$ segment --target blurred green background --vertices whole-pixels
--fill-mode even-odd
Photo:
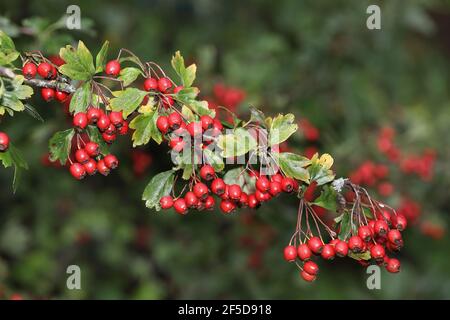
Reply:
[[[314,149],[334,155],[337,176],[349,176],[366,160],[389,166],[388,180],[394,191],[377,197],[398,208],[406,197],[421,206],[404,235],[405,247],[401,253],[402,271],[395,275],[382,271],[381,290],[367,290],[365,269],[350,259],[320,262],[321,275],[313,284],[302,282],[296,268],[283,260],[282,251],[295,228],[297,202],[286,195],[254,212],[241,211],[229,217],[216,212],[190,214],[182,217],[170,211],[157,213],[146,209],[140,198],[143,188],[154,174],[171,166],[164,146],[153,145],[132,152],[130,140],[123,137],[113,148],[121,161],[121,168],[106,178],[98,176],[81,182],[74,181],[67,171],[43,164],[49,137],[56,131],[70,126],[61,106],[56,103],[46,104],[37,96],[32,102],[47,121],[43,124],[25,115],[2,121],[2,127],[24,153],[30,166],[16,195],[11,190],[12,170],[0,169],[0,298],[7,299],[16,294],[28,299],[87,298],[160,299],[164,298],[383,299],[450,298],[450,241],[446,228],[449,219],[450,159],[450,98],[450,1],[285,0],[281,1],[156,0],[152,1],[8,1],[0,3],[0,28],[13,37],[20,51],[39,49],[48,55],[55,54],[61,46],[82,38],[95,53],[106,38],[112,43],[111,59],[121,47],[130,49],[143,59],[155,61],[168,68],[173,52],[180,49],[188,60],[198,64],[198,85],[205,97],[214,99],[214,85],[221,84],[244,91],[246,97],[236,108],[244,117],[250,104],[259,107],[268,114],[292,112],[299,119],[307,119],[321,133],[318,139],[299,133],[288,147],[301,152]],[[398,164],[386,158],[377,147],[378,132],[385,126],[396,131],[395,144],[402,154],[415,155],[431,150],[437,154],[431,177],[423,178],[400,170]],[[83,20],[81,31],[70,31],[54,23],[64,15],[69,4],[79,4]],[[66,285],[66,267],[72,264],[80,265],[82,273],[82,290],[67,290]],[[368,30],[366,9],[371,3],[381,6],[382,30]],[[381,192],[374,186],[369,190],[375,194]]]

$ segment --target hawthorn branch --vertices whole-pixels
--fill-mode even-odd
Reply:
[[[70,94],[76,91],[75,87],[69,83],[63,81],[55,80],[32,79],[26,79],[25,77],[24,83],[33,87],[57,89],[59,91],[63,91]],[[11,79],[15,79],[16,75],[12,69],[0,66],[0,76],[2,76]]]

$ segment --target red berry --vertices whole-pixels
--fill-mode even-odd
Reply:
[[[108,116],[104,114],[102,114],[99,118],[97,122],[97,126],[100,131],[104,131],[109,128],[110,124],[110,120]]]
[[[102,159],[97,162],[97,169],[99,173],[105,176],[106,176],[110,173],[110,169],[106,166],[105,161]]]
[[[76,161],[82,164],[86,163],[90,158],[89,154],[87,153],[85,149],[78,149],[75,153],[75,157]]]
[[[202,126],[200,122],[189,122],[191,123],[187,124],[186,128],[191,137],[196,137],[202,135],[203,131],[202,130]]]
[[[8,135],[6,133],[2,132],[0,132],[0,152],[2,152],[6,151],[9,147],[10,140]]]
[[[217,178],[213,180],[211,184],[211,189],[213,193],[219,196],[225,193],[226,185],[224,182],[221,178]]]
[[[94,159],[90,159],[83,165],[85,169],[87,174],[92,176],[93,175],[97,172],[97,164],[95,160]]]
[[[302,278],[303,279],[308,282],[314,282],[312,281],[316,280],[316,276],[314,275],[312,275],[303,270],[300,274]]]
[[[169,129],[169,125],[168,118],[165,116],[161,116],[159,117],[158,118],[156,124],[160,132],[164,134],[167,133],[168,129]]]
[[[292,245],[289,245],[284,248],[284,259],[289,262],[294,262],[297,256],[297,251],[296,247]]]
[[[225,213],[230,213],[234,211],[236,207],[235,203],[231,202],[233,201],[226,200],[222,200],[220,206],[221,210]]]
[[[31,62],[26,62],[22,69],[22,72],[25,78],[29,79],[34,78],[37,72],[37,68],[35,64]]]
[[[393,244],[398,245],[402,244],[403,240],[402,241],[402,236],[399,230],[395,229],[391,229],[388,233],[387,236],[388,240]]]
[[[282,184],[278,182],[274,181],[272,181],[271,183],[270,181],[270,186],[269,193],[273,196],[277,196],[282,190]]]
[[[386,266],[386,270],[391,273],[398,273],[400,270],[400,262],[398,259],[392,258],[390,259],[389,259]]]
[[[319,237],[315,236],[308,239],[307,244],[311,251],[315,254],[320,254],[322,250],[323,246],[322,240]]]
[[[91,141],[87,143],[86,144],[84,148],[84,149],[90,157],[96,157],[99,153],[99,146],[98,144]]]
[[[43,78],[45,79],[49,79],[53,77],[54,76],[53,71],[54,73],[54,69],[51,64],[50,64],[46,62],[41,62],[43,63],[40,63],[37,69],[38,74]]]
[[[326,260],[333,260],[335,256],[335,250],[333,246],[329,244],[325,244],[323,247],[321,254],[322,258]]]
[[[168,117],[168,123],[171,129],[172,128],[174,130],[178,129],[183,121],[181,115],[177,112],[172,112]]]
[[[73,125],[77,128],[81,129],[85,129],[88,124],[88,121],[86,113],[80,112],[78,113],[76,113],[73,118]]]
[[[380,244],[375,244],[375,246],[374,244],[370,250],[371,256],[371,257],[376,260],[383,260],[385,255],[385,251],[383,247],[384,246],[378,245]]]
[[[262,202],[266,201],[267,197],[267,193],[263,192],[259,191],[261,190],[257,190],[255,191],[255,195],[256,199],[260,202]]]
[[[102,137],[105,142],[109,144],[113,143],[116,139],[116,134],[109,134],[105,132],[106,133],[102,133]]]
[[[173,206],[176,212],[183,215],[187,213],[188,208],[186,203],[184,199],[182,198],[180,198],[174,201]]]
[[[375,223],[374,227],[374,231],[376,235],[382,236],[386,234],[388,232],[389,228],[388,224],[383,220],[377,220]]]
[[[56,91],[55,93],[55,97],[57,101],[62,102],[63,102],[67,99],[68,95],[66,92],[60,91]]]
[[[283,179],[283,176],[281,174],[277,173],[277,174],[272,175],[270,179],[271,182],[277,182],[281,184]]]
[[[185,202],[188,208],[192,208],[197,207],[199,200],[195,194],[191,191],[190,191],[186,193],[184,197]]]
[[[172,138],[169,142],[170,148],[175,152],[181,152],[183,149],[185,145],[185,144],[184,140],[180,137],[174,137],[176,138]]]
[[[205,131],[213,127],[214,120],[209,116],[208,115],[204,115],[200,117],[200,121],[202,125],[203,130]]]
[[[390,220],[393,220],[393,226],[400,231],[406,230],[405,229],[407,225],[407,220],[405,216],[400,214],[399,214],[395,216]]]
[[[368,242],[371,240],[372,234],[371,230],[369,226],[360,226],[358,230],[358,235],[363,241]]]
[[[114,169],[118,167],[119,163],[119,162],[116,156],[112,155],[113,154],[109,154],[105,156],[103,160],[104,160],[106,166],[110,169]]]
[[[355,253],[358,253],[362,251],[364,246],[364,243],[362,239],[358,236],[352,236],[348,241],[348,246],[351,251]]]
[[[127,121],[123,121],[122,125],[118,131],[119,135],[125,135],[127,134],[129,130],[129,126]]]
[[[112,111],[109,115],[110,122],[116,127],[118,128],[121,127],[124,119],[123,118],[122,112],[120,112]]]
[[[256,182],[256,187],[259,191],[264,192],[268,191],[270,187],[270,181],[264,176],[262,176],[258,178]]]
[[[204,206],[206,210],[210,210],[214,208],[215,202],[214,198],[212,196],[208,196],[204,202]]]
[[[183,89],[185,88],[182,86],[178,86],[174,88],[173,93],[176,94],[182,90]]]
[[[214,118],[213,124],[213,128],[218,131],[221,132],[223,130],[223,126],[221,122],[219,120],[215,119]]]
[[[47,102],[51,101],[55,96],[55,90],[51,88],[42,88],[41,91],[41,95],[43,99]]]
[[[204,165],[200,170],[200,174],[201,178],[207,181],[214,179],[215,173],[215,172],[214,168],[210,165]]]
[[[244,192],[241,192],[241,195],[238,203],[239,207],[248,207],[248,194]]]
[[[339,240],[335,245],[335,249],[336,255],[340,256],[338,257],[343,257],[347,256],[348,252],[348,245],[345,241]]]
[[[86,171],[83,165],[79,163],[73,163],[70,167],[70,172],[73,177],[78,180],[80,180],[84,178],[86,174]]]
[[[150,78],[152,77],[148,78],[144,81],[144,89],[147,91],[156,90],[158,87],[158,81],[154,78]]]
[[[204,184],[200,182],[194,185],[193,190],[194,194],[200,199],[203,200],[207,198],[209,192],[208,187]]]
[[[116,128],[111,122],[110,124],[106,130],[104,130],[104,134],[105,133],[109,135],[111,135],[115,133],[116,132]]]
[[[105,73],[109,75],[115,76],[119,75],[121,69],[120,62],[117,60],[110,60],[106,65],[105,69]]]
[[[318,274],[319,270],[317,264],[312,261],[308,261],[304,263],[303,270],[308,273],[315,276],[316,275]]]
[[[284,177],[281,183],[283,191],[289,193],[293,191],[294,189],[295,182],[292,178],[286,177]]]
[[[174,202],[171,196],[163,196],[160,200],[160,205],[162,209],[168,209],[172,207]]]
[[[302,244],[300,244],[297,248],[297,254],[300,260],[305,261],[309,260],[311,258],[312,254],[311,250],[310,249],[306,243]]]
[[[260,206],[260,202],[257,199],[255,195],[256,194],[252,194],[248,195],[248,207],[252,209],[256,209]]]
[[[92,107],[88,109],[87,114],[88,122],[91,124],[96,124],[99,119],[103,114],[103,112],[101,109]]]
[[[163,77],[158,80],[158,87],[159,91],[164,93],[169,89],[172,87],[172,82],[168,79],[169,78]]]
[[[228,191],[229,198],[233,200],[240,200],[242,192],[241,188],[239,185],[235,184],[231,185],[230,184]]]

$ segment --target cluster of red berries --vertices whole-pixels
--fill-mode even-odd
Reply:
[[[97,126],[98,130],[102,133],[102,137],[104,141],[110,144],[116,140],[117,134],[122,135],[127,135],[129,128],[128,122],[124,120],[121,112],[117,112],[113,111],[107,113],[100,108],[90,107],[86,113],[82,112],[76,113],[73,117],[73,126],[81,130],[85,129],[89,124]]]
[[[106,177],[110,171],[118,167],[119,162],[116,156],[109,154],[103,157],[102,156],[99,151],[99,145],[91,141],[85,144],[84,148],[80,148],[75,152],[74,157],[76,161],[70,165],[70,172],[73,177],[78,180],[82,179],[87,175],[93,176],[98,172]]]
[[[186,214],[189,209],[195,209],[199,210],[208,209],[214,209],[215,201],[211,194],[218,196],[221,200],[220,204],[220,208],[222,212],[227,214],[231,213],[237,208],[243,208],[248,207],[252,209],[258,208],[262,202],[266,202],[283,192],[290,193],[298,189],[298,184],[293,178],[284,177],[280,174],[271,175],[270,180],[265,176],[256,177],[255,192],[248,194],[242,190],[241,186],[237,184],[226,184],[223,179],[218,178],[212,166],[208,165],[203,165],[199,171],[200,176],[205,182],[209,182],[209,186],[201,181],[197,181],[193,186],[194,187],[183,196],[174,199],[170,196],[165,196],[160,199],[161,208],[166,209],[173,207],[179,214]]]
[[[402,214],[392,215],[386,211],[377,214],[377,219],[369,220],[367,225],[362,225],[358,228],[357,233],[349,237],[346,241],[339,239],[333,239],[328,243],[324,243],[320,236],[310,236],[305,242],[295,246],[290,244],[284,248],[284,259],[290,262],[296,261],[297,257],[303,264],[301,268],[301,277],[306,281],[310,282],[315,280],[319,270],[318,265],[311,260],[314,256],[320,256],[325,260],[333,260],[336,256],[341,257],[346,257],[349,253],[358,254],[369,253],[372,261],[379,265],[385,266],[386,270],[391,273],[396,273],[400,271],[400,261],[395,258],[390,258],[385,251],[394,252],[399,251],[403,246],[403,241],[401,233],[407,226],[407,220]],[[370,260],[365,260],[361,259],[357,261],[365,267],[370,264]]]
[[[389,173],[389,168],[382,164],[377,164],[371,161],[365,161],[350,174],[350,179],[353,183],[372,187],[376,186],[380,195],[385,196],[391,195],[394,190],[393,186],[390,182],[385,180]]]
[[[4,152],[8,150],[10,141],[9,137],[6,133],[2,132],[0,132],[0,152]]]
[[[242,89],[234,87],[224,85],[223,83],[216,83],[213,88],[213,96],[205,98],[208,103],[209,108],[215,110],[217,115],[222,119],[230,123],[234,122],[232,115],[221,108],[218,107],[222,105],[234,113],[236,113],[238,105],[245,99],[246,93]]]
[[[40,62],[37,66],[33,61],[28,61],[23,65],[22,72],[25,78],[30,79],[35,78],[37,73],[42,79],[48,80],[56,79],[58,73],[57,69],[55,65],[49,62]],[[41,94],[42,98],[47,102],[55,99],[60,102],[64,102],[68,97],[68,93],[50,88],[41,88]]]

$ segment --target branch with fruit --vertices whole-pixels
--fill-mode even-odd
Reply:
[[[212,210],[217,205],[225,215],[243,207],[255,209],[285,193],[299,198],[297,223],[290,241],[284,250],[284,259],[296,264],[304,281],[314,281],[319,268],[313,260],[315,255],[329,261],[337,257],[349,257],[366,266],[372,263],[384,265],[389,272],[399,272],[400,263],[397,259],[388,257],[388,252],[397,252],[403,245],[401,233],[406,226],[406,219],[389,206],[372,198],[364,188],[342,178],[336,179],[332,169],[333,159],[329,154],[315,155],[309,158],[291,152],[280,152],[279,146],[298,130],[294,114],[279,114],[272,118],[253,107],[249,108],[249,120],[243,121],[228,109],[232,122],[220,121],[206,101],[199,98],[200,89],[193,86],[196,75],[196,64],[187,65],[178,51],[172,58],[171,63],[177,78],[173,79],[154,61],[143,61],[127,49],[121,49],[115,59],[107,61],[109,43],[105,42],[95,58],[81,40],[76,48],[69,45],[60,49],[61,64],[56,65],[39,52],[18,54],[10,37],[0,32],[0,116],[26,110],[37,116],[36,110],[24,102],[33,94],[32,86],[40,89],[44,101],[56,100],[68,104],[73,127],[54,133],[49,142],[50,159],[68,167],[71,174],[77,180],[98,173],[106,175],[119,166],[119,160],[109,152],[110,145],[120,136],[132,131],[131,139],[134,147],[146,145],[152,140],[158,144],[168,143],[173,169],[154,175],[141,195],[147,207],[157,211],[173,208],[180,216],[192,211]],[[26,168],[26,164],[9,141],[9,137],[3,131],[0,135],[0,159],[5,166],[15,165],[17,169]],[[330,223],[323,221],[318,213],[318,207],[336,213],[334,221]],[[22,75],[18,75],[19,68],[13,64],[20,56]]]

